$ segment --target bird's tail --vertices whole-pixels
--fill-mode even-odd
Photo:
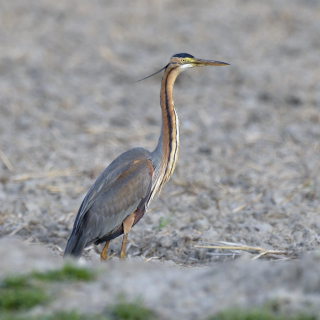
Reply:
[[[78,258],[81,256],[82,252],[86,245],[87,240],[86,237],[82,236],[82,232],[78,233],[72,233],[69,239],[64,253],[64,257],[71,256]]]

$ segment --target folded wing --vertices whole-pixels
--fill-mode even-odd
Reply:
[[[100,176],[91,188],[83,201],[76,218],[73,229],[64,254],[79,257],[85,247],[93,243],[98,243],[105,241],[109,238],[113,238],[121,234],[122,222],[131,214],[137,210],[141,218],[144,212],[146,204],[150,196],[153,172],[153,167],[148,157],[147,150],[137,148],[128,151],[115,160]]]

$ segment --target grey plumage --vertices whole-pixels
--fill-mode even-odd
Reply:
[[[112,233],[118,230],[121,226],[124,219],[137,209],[142,208],[148,200],[150,194],[152,182],[151,163],[148,159],[150,152],[142,148],[134,148],[122,154],[111,163],[103,172],[89,190],[81,205],[76,218],[72,232],[67,244],[64,255],[72,255],[78,258],[85,247],[93,243],[99,244],[102,238],[106,241],[108,235],[112,240]],[[149,161],[149,165],[145,164]]]

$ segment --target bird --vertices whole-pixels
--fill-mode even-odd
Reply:
[[[100,255],[101,262],[108,259],[107,252],[110,241],[123,234],[120,256],[124,260],[129,231],[144,215],[151,201],[160,191],[173,174],[178,159],[179,143],[179,122],[173,99],[173,86],[178,75],[187,68],[209,66],[225,66],[230,64],[221,61],[198,59],[187,53],[178,53],[171,57],[168,64],[158,71],[140,80],[144,80],[164,71],[161,82],[160,101],[162,120],[161,133],[156,148],[152,152],[140,147],[131,149],[121,154],[104,170],[91,187],[85,197],[78,211],[73,228],[64,252],[64,257],[71,256],[76,259],[81,256],[84,248],[92,244],[96,245],[105,243]]]

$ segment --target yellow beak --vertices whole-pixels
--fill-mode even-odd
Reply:
[[[211,60],[199,59],[195,59],[189,63],[196,67],[207,66],[225,66],[230,64],[228,63],[227,63],[219,61]]]

